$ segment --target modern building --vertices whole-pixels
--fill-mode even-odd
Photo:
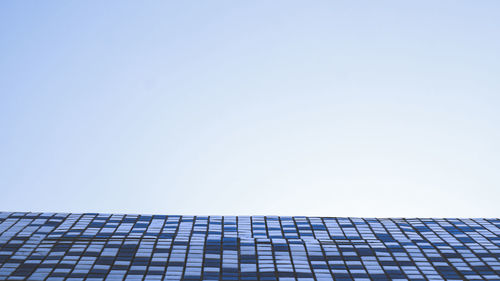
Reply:
[[[280,280],[500,280],[500,219],[439,219],[299,217],[257,216],[191,216],[37,213],[16,213],[2,212],[0,216],[0,280]]]

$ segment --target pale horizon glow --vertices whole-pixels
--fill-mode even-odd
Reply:
[[[500,35],[499,1],[247,1],[104,1],[13,1],[0,4],[0,211],[90,212],[201,215],[294,215],[388,217],[500,217]]]

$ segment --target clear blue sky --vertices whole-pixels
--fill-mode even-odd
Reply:
[[[1,1],[0,6],[0,207],[2,211],[48,211],[186,214],[265,214],[343,216],[500,217],[500,1],[107,1]]]

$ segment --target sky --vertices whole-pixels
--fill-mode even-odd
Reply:
[[[130,213],[192,215],[287,215],[377,217],[500,217],[500,1],[220,1],[0,1],[0,211]]]

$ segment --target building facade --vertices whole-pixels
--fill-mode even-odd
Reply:
[[[1,212],[0,217],[0,280],[274,280],[278,281],[349,280],[500,280],[500,219],[439,219],[298,217],[258,216],[186,216],[46,213],[17,213]]]

